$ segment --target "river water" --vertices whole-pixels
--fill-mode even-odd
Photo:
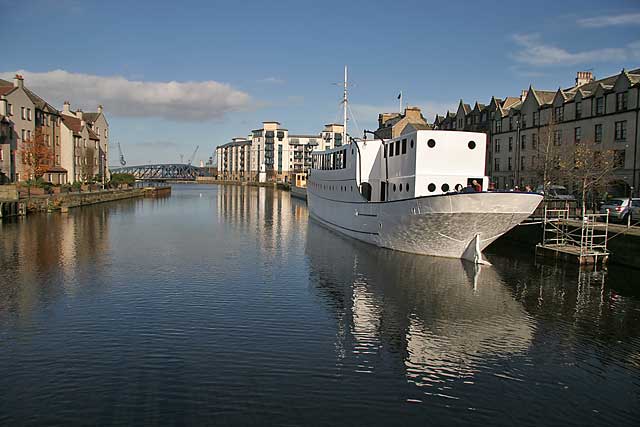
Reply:
[[[35,215],[0,225],[0,424],[81,424],[388,425],[475,424],[498,425],[637,425],[640,412],[640,272],[612,266],[605,272],[581,271],[577,268],[536,262],[528,250],[499,244],[486,255],[494,266],[478,268],[458,260],[414,256],[372,247],[336,234],[309,220],[305,204],[280,191],[255,187],[179,185],[168,198],[130,200],[72,210],[69,214]]]

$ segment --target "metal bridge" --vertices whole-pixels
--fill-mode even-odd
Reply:
[[[110,168],[110,173],[123,173],[132,174],[138,180],[157,180],[161,181],[172,180],[190,180],[194,181],[197,177],[205,174],[204,170],[198,167],[188,164],[157,164],[155,165],[146,165],[134,166],[116,167]]]

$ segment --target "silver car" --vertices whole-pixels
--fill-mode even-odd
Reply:
[[[640,198],[613,198],[606,201],[600,208],[600,213],[604,214],[609,212],[609,217],[611,221],[626,222],[630,216],[631,221],[636,221],[640,220]]]

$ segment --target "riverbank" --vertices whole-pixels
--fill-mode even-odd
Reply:
[[[65,212],[72,208],[114,201],[148,196],[151,197],[161,197],[171,195],[171,187],[167,186],[165,187],[156,187],[134,188],[103,190],[90,192],[79,192],[63,193],[47,195],[33,196],[20,200],[25,204],[27,213],[60,211]]]

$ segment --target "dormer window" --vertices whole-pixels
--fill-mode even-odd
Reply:
[[[600,115],[604,114],[604,97],[598,97],[596,98],[595,107],[595,113],[596,115]]]

